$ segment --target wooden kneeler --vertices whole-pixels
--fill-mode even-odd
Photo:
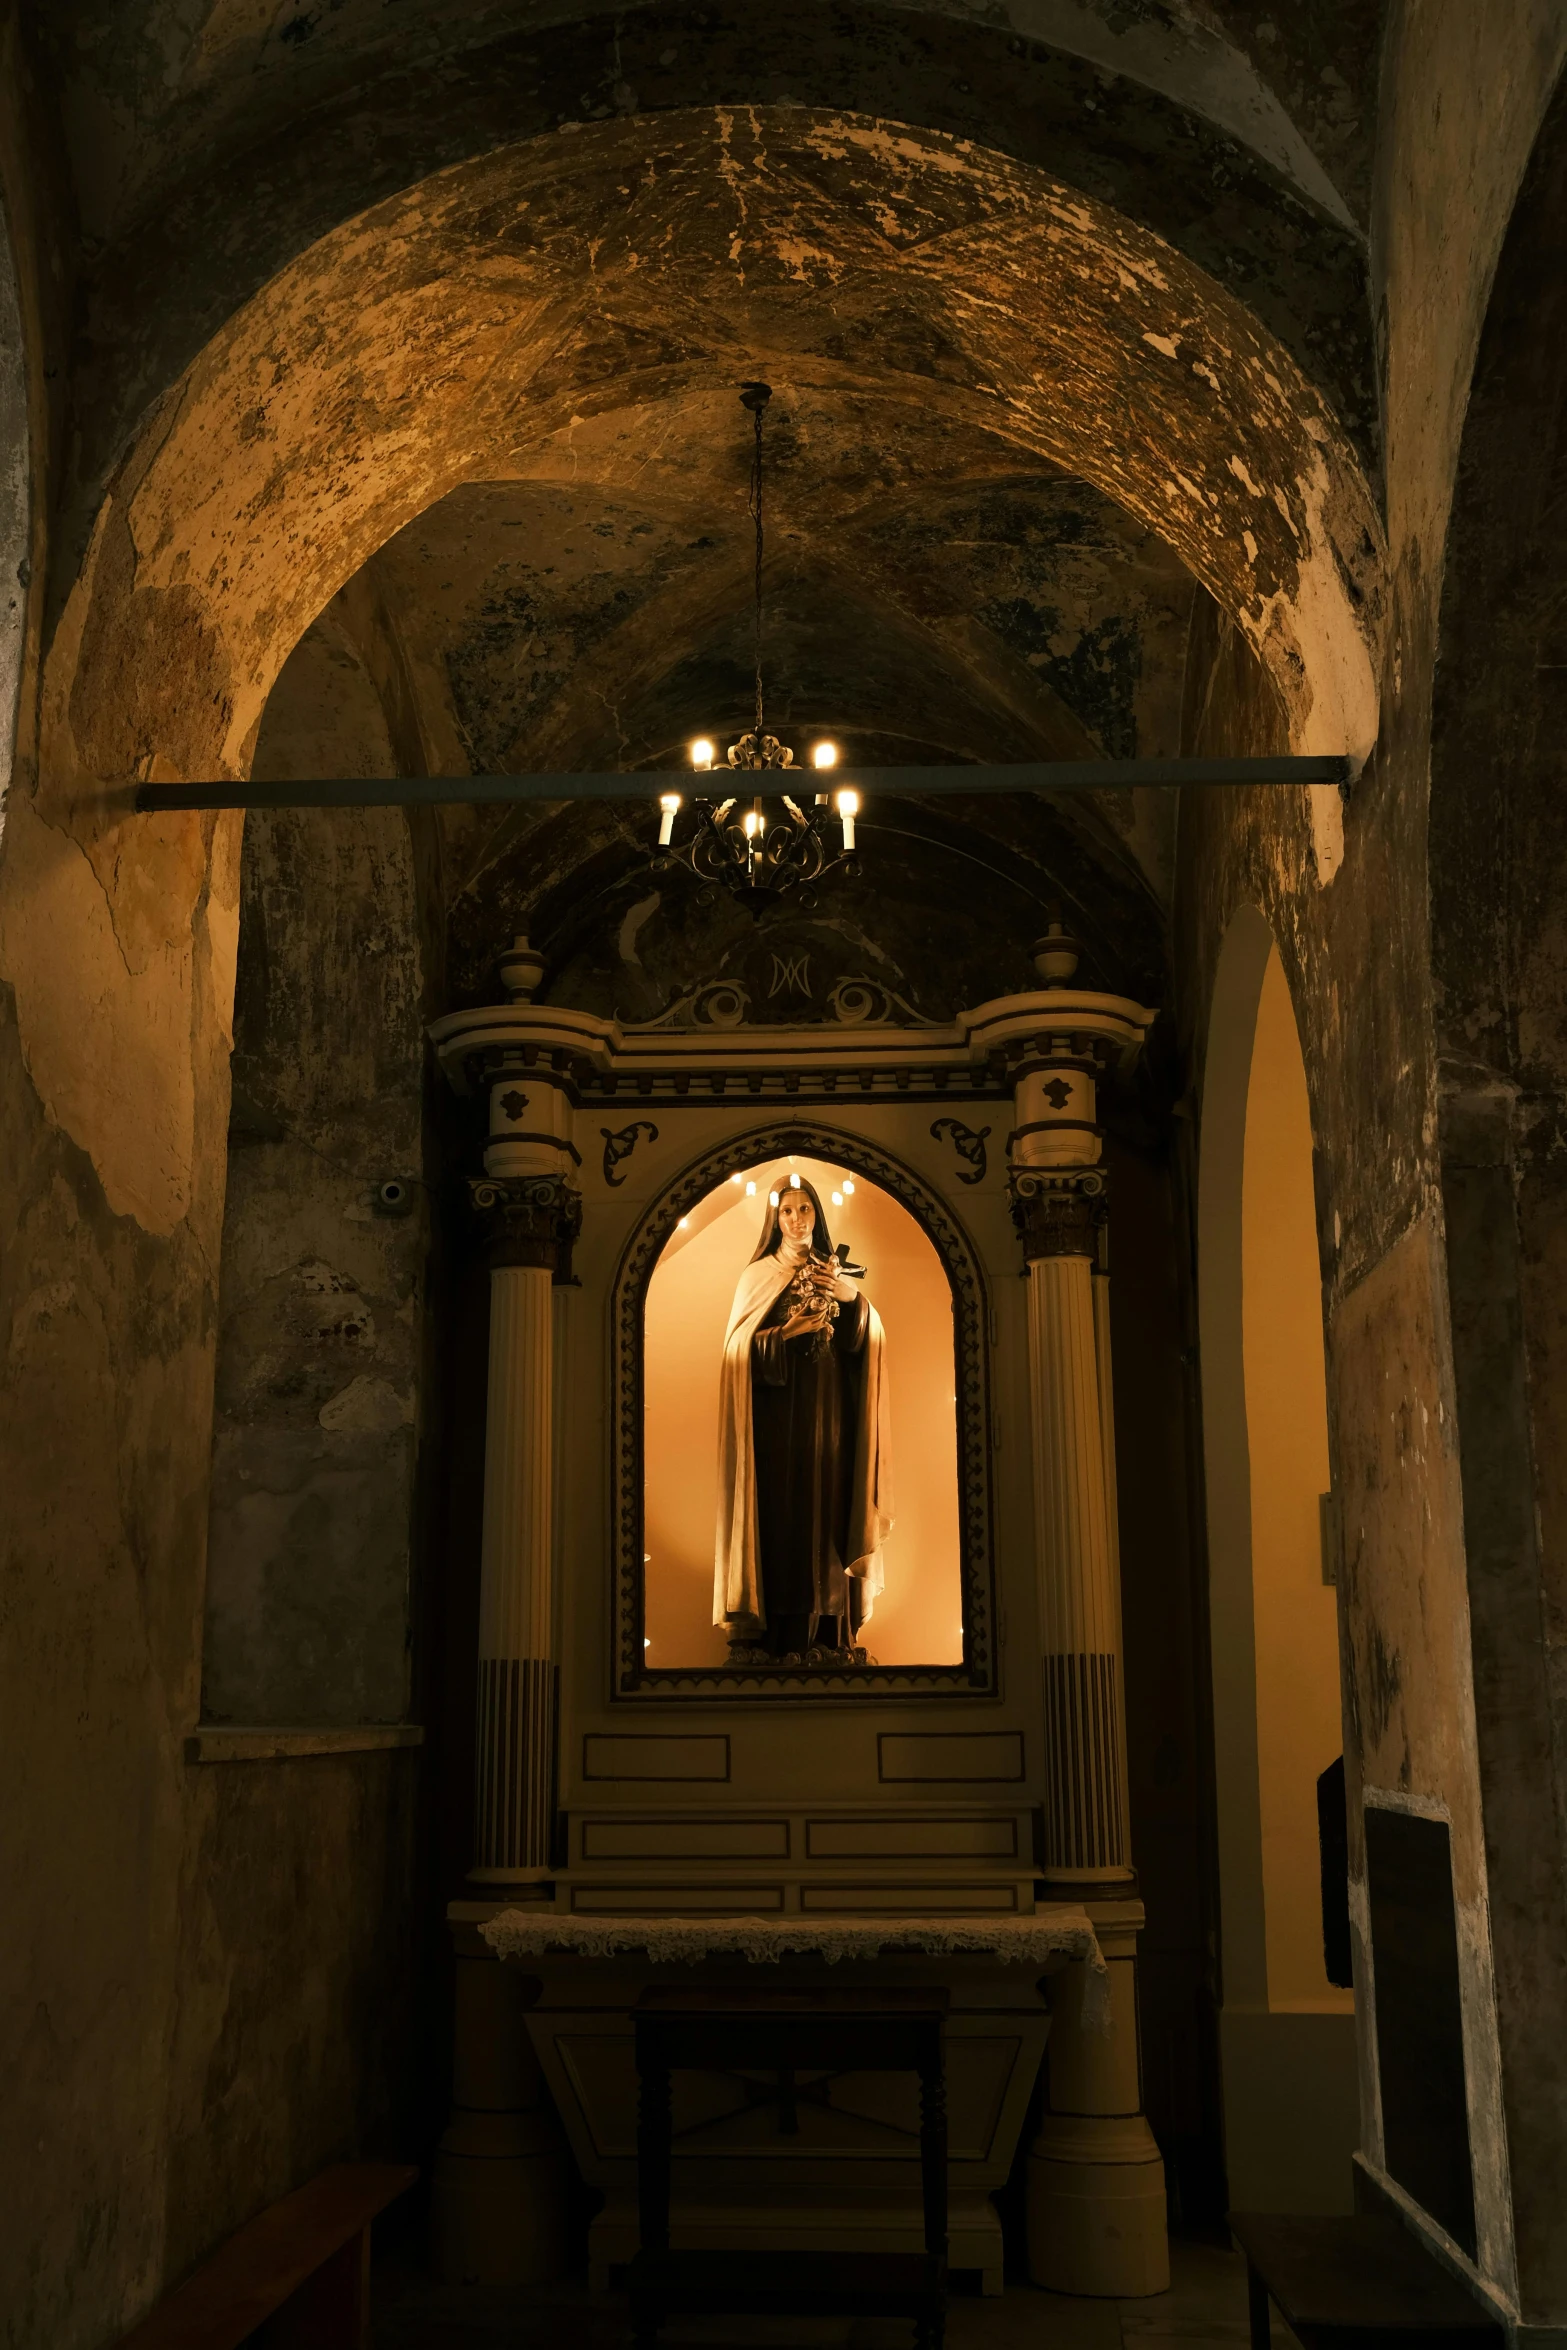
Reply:
[[[942,2350],[947,2286],[947,2136],[942,2036],[949,2000],[945,1989],[874,1992],[649,1989],[634,2016],[639,2079],[638,2180],[641,2245],[627,2275],[636,2343],[649,2350],[666,2318],[678,2313],[904,2316],[914,2320],[917,2350]],[[672,2168],[671,2071],[716,2068],[773,2071],[779,2078],[780,2129],[788,2135],[793,2117],[793,2080],[800,2070],[911,2071],[921,2086],[920,2151],[925,2250],[917,2254],[673,2250],[669,2247]]]
[[[369,2274],[371,2221],[417,2179],[417,2169],[401,2164],[357,2163],[334,2166],[249,2221],[121,2340],[120,2350],[235,2350],[254,2339],[258,2350],[367,2350],[370,2342]]]

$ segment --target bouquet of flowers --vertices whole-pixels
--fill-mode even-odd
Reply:
[[[839,1302],[832,1297],[821,1298],[815,1286],[813,1267],[819,1260],[810,1257],[796,1270],[785,1292],[787,1314],[809,1309],[819,1303],[825,1308],[825,1325],[812,1333],[805,1344],[808,1359],[820,1360],[829,1352],[832,1342],[832,1326],[839,1317]],[[845,1243],[839,1245],[830,1260],[836,1273],[858,1279],[865,1278],[866,1267],[850,1262],[849,1245]]]

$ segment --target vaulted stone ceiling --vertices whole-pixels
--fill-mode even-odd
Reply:
[[[1272,678],[1280,747],[1364,750],[1374,735],[1381,540],[1364,235],[1378,5],[1296,7],[1273,18],[1213,0],[1014,0],[1011,6],[593,7],[84,1],[49,11],[69,155],[93,259],[79,290],[79,429],[64,507],[90,557],[80,588],[62,774],[242,768],[291,645],[255,755],[271,773],[358,755],[410,773],[674,764],[691,733],[738,731],[749,699],[746,376],[774,382],[768,657],[773,714],[797,728],[827,727],[870,764],[1179,752],[1193,610],[1236,629]],[[887,803],[869,817],[864,887],[823,893],[826,916],[932,1013],[1028,980],[1027,940],[1058,901],[1085,935],[1094,977],[1158,994],[1176,815],[1169,795],[1102,793],[1090,800]],[[585,808],[451,811],[438,827],[451,992],[473,994],[510,927],[534,926],[560,992],[641,1018],[756,944],[744,918],[649,889],[645,815]],[[318,723],[331,667],[374,677],[386,748],[356,753]]]

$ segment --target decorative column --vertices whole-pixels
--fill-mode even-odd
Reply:
[[[1169,2277],[1163,2164],[1141,2106],[1135,1989],[1135,1942],[1144,1918],[1130,1857],[1107,1276],[1103,1242],[1108,1208],[1095,1099],[1106,1013],[1134,1008],[1060,987],[1076,971],[1076,949],[1057,924],[1036,950],[1036,969],[1051,984],[1038,1000],[1045,1019],[1016,1060],[1016,1125],[1009,1141],[1011,1205],[1026,1263],[1047,1786],[1042,1822],[1041,1895],[1087,1906],[1110,1964],[1112,1995],[1109,2033],[1083,2029],[1081,1969],[1070,1969],[1052,2003],[1046,2110],[1029,2160],[1027,2205],[1030,2272],[1036,2282],[1060,2291],[1120,2296],[1162,2292]]]
[[[554,1285],[570,1278],[571,1250],[581,1224],[581,1201],[570,1178],[579,1157],[571,1138],[571,1106],[559,1074],[521,1048],[492,1048],[484,1055],[490,1096],[490,1137],[483,1176],[469,1186],[490,1269],[490,1316],[478,1651],[474,1881],[517,1884],[548,1875],[553,1837],[558,1666],[553,1656]],[[511,1000],[525,1002],[542,975],[542,961],[520,938],[500,966]]]
[[[554,1288],[581,1217],[578,1196],[560,1178],[485,1178],[470,1185],[490,1261],[490,1317],[477,1680],[474,1880],[517,1883],[549,1873],[553,1832],[557,1677],[552,1626]]]
[[[523,1033],[514,1042],[485,1037],[466,1059],[465,1082],[489,1089],[490,1131],[483,1176],[470,1182],[471,1202],[489,1266],[490,1315],[477,1672],[474,1859],[470,1896],[448,1912],[455,1943],[454,2108],[433,2168],[433,2217],[439,2265],[447,2281],[513,2285],[549,2280],[566,2265],[570,2159],[529,2041],[524,2011],[538,1987],[496,1961],[477,1928],[505,1900],[548,1899],[554,1836],[558,1673],[553,1622],[554,1287],[570,1279],[571,1252],[581,1224],[571,1106],[561,1069]],[[510,1003],[524,1007],[542,975],[542,960],[520,939],[500,964]]]

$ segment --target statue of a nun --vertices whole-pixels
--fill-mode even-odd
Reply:
[[[883,1584],[882,1546],[892,1526],[888,1400],[882,1322],[835,1256],[820,1198],[811,1183],[786,1169],[771,1178],[767,1213],[758,1247],[737,1285],[726,1335],[720,1385],[719,1495],[715,1571],[715,1623],[728,1631],[736,1658],[802,1659],[834,1650],[857,1662],[857,1637]]]

